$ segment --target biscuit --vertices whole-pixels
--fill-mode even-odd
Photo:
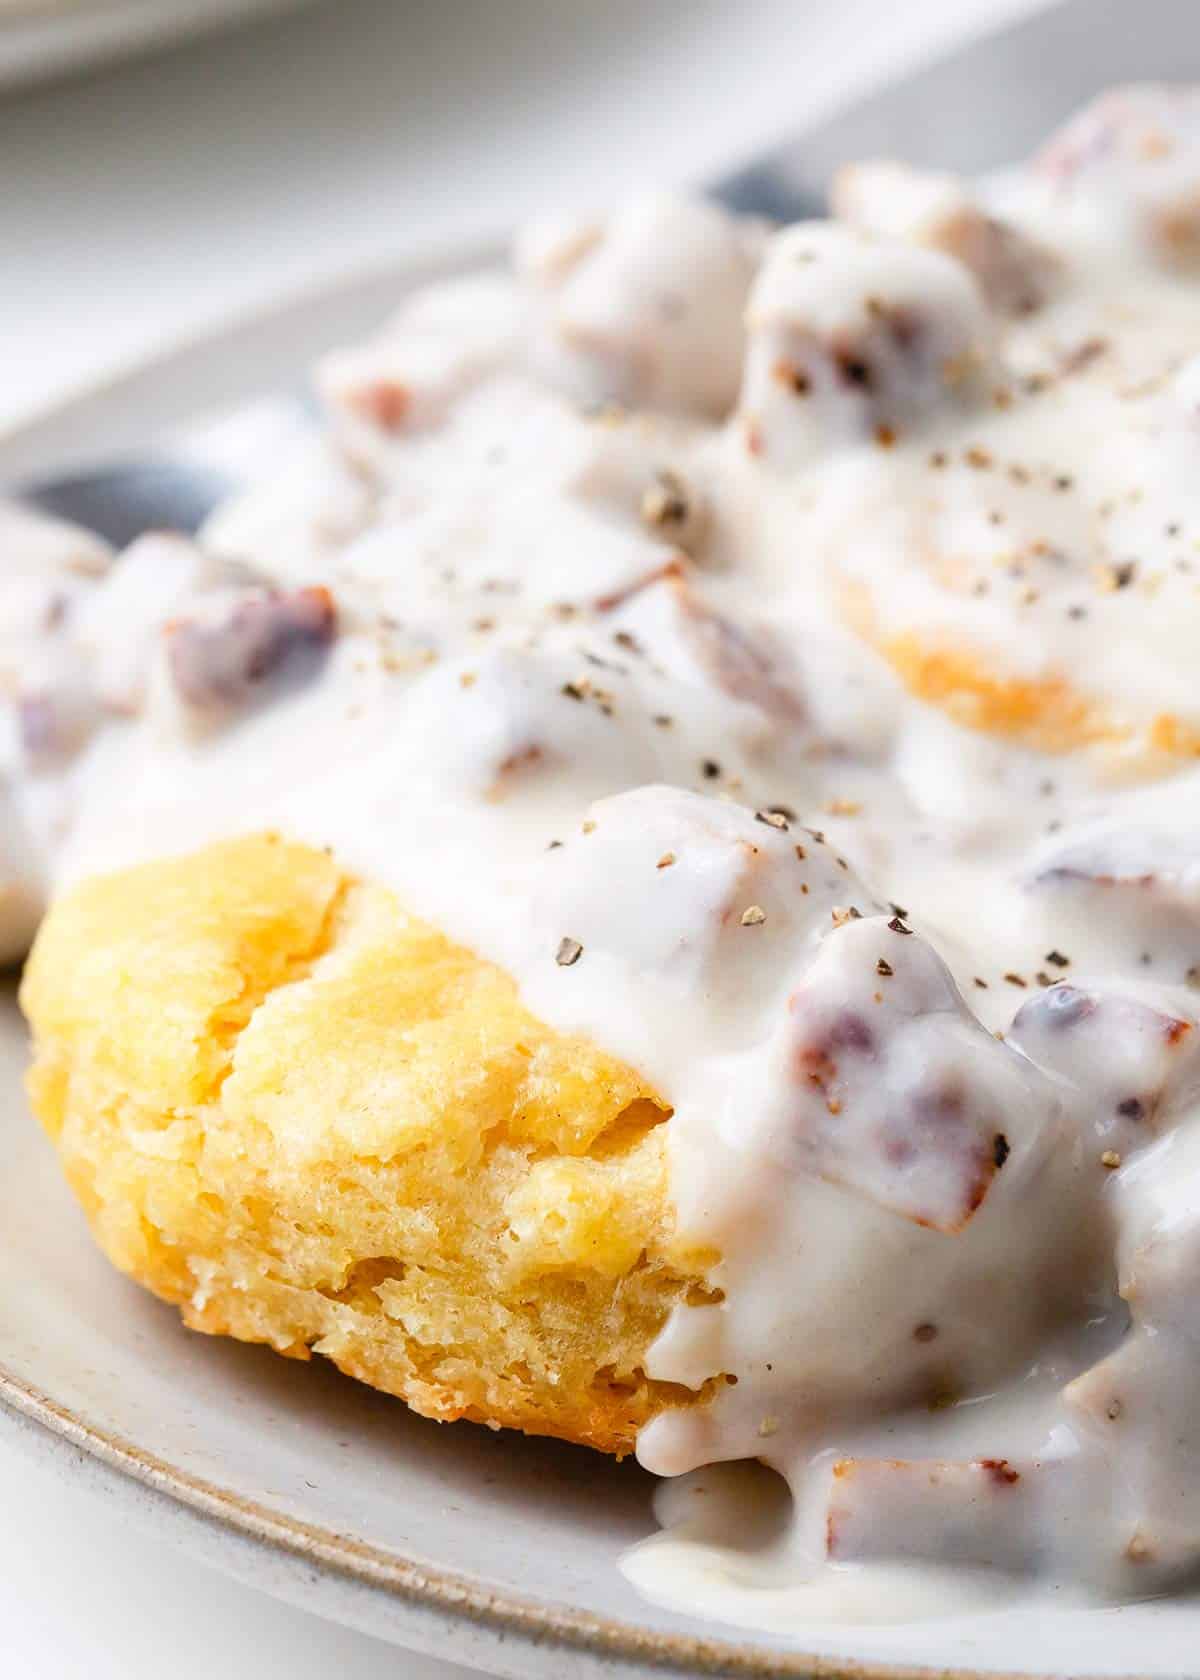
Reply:
[[[29,1092],[100,1246],[118,1268],[178,1307],[191,1329],[267,1344],[291,1358],[323,1353],[343,1370],[438,1420],[464,1418],[568,1439],[621,1455],[656,1412],[706,1397],[645,1376],[646,1351],[676,1303],[706,1298],[701,1274],[715,1257],[679,1251],[667,1189],[668,1108],[637,1074],[583,1039],[553,1032],[522,1008],[512,979],[404,911],[391,893],[353,878],[325,853],[262,835],[84,882],[50,909],[27,965],[21,999],[35,1036]]]

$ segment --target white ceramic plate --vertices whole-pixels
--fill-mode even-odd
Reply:
[[[294,1365],[263,1351],[189,1335],[170,1311],[113,1273],[96,1253],[21,1095],[24,1036],[11,991],[0,996],[0,1428],[62,1472],[97,1484],[114,1514],[150,1524],[161,1537],[265,1589],[395,1641],[514,1676],[746,1675],[1016,1673],[1044,1676],[1200,1676],[1200,1602],[1169,1601],[1087,1612],[1004,1612],[896,1627],[797,1628],[792,1639],[692,1621],[642,1603],[616,1567],[621,1550],[652,1531],[649,1477],[586,1452],[464,1425],[437,1427],[320,1364]],[[413,281],[487,254],[476,251],[395,274],[359,278],[145,366],[0,443],[0,480],[139,443],[184,417],[283,384],[320,345],[361,329]]]
[[[126,57],[143,50],[166,45],[257,15],[298,4],[304,0],[0,0],[0,87],[33,82],[70,70]]]

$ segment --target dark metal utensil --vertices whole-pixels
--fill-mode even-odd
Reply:
[[[91,530],[120,549],[148,530],[168,529],[194,534],[216,505],[237,486],[231,477],[186,459],[164,455],[46,479],[21,486],[18,495],[25,504]]]

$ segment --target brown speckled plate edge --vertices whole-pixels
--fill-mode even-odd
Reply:
[[[323,1571],[331,1571],[374,1594],[383,1594],[402,1605],[438,1612],[453,1620],[468,1619],[496,1644],[489,1661],[503,1660],[503,1647],[513,1641],[593,1658],[597,1675],[667,1674],[736,1676],[746,1680],[944,1680],[1019,1680],[1015,1675],[986,1671],[861,1662],[802,1653],[763,1651],[717,1639],[675,1636],[502,1593],[454,1572],[430,1568],[324,1528],[293,1519],[175,1467],[114,1434],[101,1430],[0,1367],[0,1405],[44,1437],[47,1432],[122,1478],[131,1478],[154,1496],[180,1504],[201,1519]],[[426,1619],[365,1613],[362,1605],[336,1618],[393,1639],[402,1627],[415,1645],[445,1655],[445,1646],[420,1636],[435,1631]],[[244,1573],[219,1545],[198,1548],[228,1573]],[[278,1580],[261,1584],[296,1603],[312,1602]],[[43,1455],[54,1448],[26,1431],[23,1445]],[[154,1513],[142,1507],[142,1520]]]

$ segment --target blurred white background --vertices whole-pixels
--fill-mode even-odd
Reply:
[[[702,180],[934,49],[1036,5],[1034,0],[543,0],[333,0],[154,58],[0,99],[0,431],[186,336],[298,289],[466,234],[504,230],[533,207],[607,199],[634,180]],[[0,1677],[13,1680],[314,1680],[336,1669],[340,1680],[432,1680],[461,1672],[312,1620],[161,1551],[133,1530],[114,1530],[94,1496],[65,1487],[0,1446]]]
[[[65,392],[177,337],[294,289],[465,232],[501,230],[532,208],[604,198],[634,179],[701,179],[941,41],[973,31],[981,19],[1031,10],[1038,0],[924,0],[908,7],[881,0],[392,0],[334,0],[132,65],[0,100],[0,211],[5,239],[0,294],[0,423],[34,412]]]

